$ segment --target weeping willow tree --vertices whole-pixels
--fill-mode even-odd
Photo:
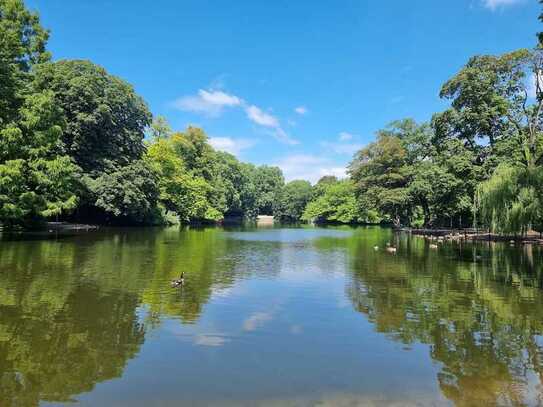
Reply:
[[[495,171],[489,180],[481,184],[477,191],[476,206],[482,221],[489,225],[492,231],[502,233],[524,234],[530,230],[543,231],[543,167],[530,166],[526,167],[516,167],[509,164],[501,164]]]

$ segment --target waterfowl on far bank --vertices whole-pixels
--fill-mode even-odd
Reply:
[[[175,279],[171,281],[171,286],[173,287],[177,287],[183,285],[185,281],[184,278],[184,272],[182,272],[179,279]]]

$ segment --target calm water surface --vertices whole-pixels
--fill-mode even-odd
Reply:
[[[175,228],[112,230],[50,240],[0,240],[0,406],[201,406],[443,406],[541,405],[543,401],[543,257],[539,247],[511,247],[507,245],[446,243],[432,251],[425,240],[377,228],[222,229],[216,228],[185,230]],[[185,271],[186,286],[173,290],[168,282]],[[399,248],[395,256],[383,250],[387,241]]]

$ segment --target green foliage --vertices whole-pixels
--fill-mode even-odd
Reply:
[[[411,119],[396,121],[378,132],[375,141],[357,153],[349,166],[350,180],[338,181],[334,176],[323,177],[313,188],[307,181],[294,181],[286,184],[280,168],[242,163],[231,154],[215,151],[202,128],[190,127],[182,132],[174,132],[163,117],[152,118],[147,105],[128,83],[89,61],[67,60],[51,63],[46,47],[49,34],[40,25],[38,16],[26,9],[22,0],[0,0],[0,222],[6,227],[27,226],[52,217],[97,222],[157,223],[175,215],[181,222],[215,222],[227,218],[253,219],[257,214],[274,215],[281,221],[305,220],[344,223],[384,221],[399,225],[438,226],[465,226],[472,223],[474,212],[484,224],[503,232],[522,232],[542,224],[540,213],[540,170],[543,165],[543,91],[541,87],[543,67],[543,46],[533,50],[520,49],[500,56],[485,55],[472,57],[463,68],[443,85],[439,96],[450,101],[450,108],[433,116],[431,124],[419,124]]]
[[[106,221],[113,217],[120,218],[124,218],[132,222],[143,223],[152,217],[154,212],[159,193],[156,174],[149,168],[143,160],[137,160],[112,172],[104,173],[99,177],[88,181],[89,189],[94,201],[94,205],[106,213]]]
[[[256,168],[254,176],[254,182],[258,189],[257,196],[257,205],[259,214],[266,215],[272,215],[275,202],[277,202],[280,196],[282,188],[284,184],[284,178],[281,170],[277,167],[272,167],[264,165]]]
[[[542,231],[543,217],[543,168],[526,167],[522,168],[516,167],[506,164],[501,164],[489,180],[481,184],[478,190],[478,207],[482,220],[491,227],[494,231],[506,233],[524,233],[531,229]]]
[[[136,94],[131,86],[121,79],[107,73],[103,68],[88,61],[74,60],[67,60],[45,65],[38,66],[35,73],[34,86],[39,90],[45,89],[54,92],[56,104],[61,108],[65,118],[62,139],[64,149],[86,173],[94,178],[117,167],[127,165],[132,161],[140,159],[144,151],[143,139],[145,128],[151,123],[151,115],[143,99]]]
[[[254,174],[255,170],[253,166],[239,162],[233,155],[225,152],[216,152],[215,162],[217,178],[215,184],[221,190],[224,197],[226,216],[243,217],[250,219],[256,217],[258,209],[257,206],[257,189],[254,180]]]
[[[349,170],[356,187],[361,204],[367,209],[375,210],[389,218],[398,226],[409,218],[409,211],[412,203],[408,188],[411,172],[409,166],[411,159],[411,155],[402,139],[410,140],[412,121],[395,122],[386,129],[378,132],[376,141],[357,153],[350,166]]]
[[[146,160],[153,169],[157,177],[159,192],[159,202],[169,211],[176,213],[180,220],[186,222],[198,220],[218,220],[222,218],[221,213],[210,205],[208,197],[213,189],[203,177],[192,175],[186,167],[180,150],[175,148],[179,140],[179,136],[167,138],[157,138],[149,145],[147,153]]]
[[[307,181],[301,180],[294,180],[285,185],[281,192],[278,200],[274,206],[274,217],[282,222],[298,222],[302,217],[304,211],[308,203],[311,199],[313,192],[311,184]]]
[[[320,184],[321,194],[308,204],[302,216],[302,220],[317,223],[324,223],[328,222],[335,223],[355,223],[363,221],[372,221],[375,213],[370,214],[367,219],[361,218],[361,211],[356,200],[354,186],[350,180],[343,180],[332,183],[327,180],[324,186]]]
[[[19,112],[20,120],[18,124],[12,124],[0,130],[0,221],[7,227],[23,226],[28,227],[44,218],[61,214],[75,208],[78,202],[76,192],[78,188],[77,174],[79,169],[68,157],[59,154],[59,138],[61,134],[60,121],[60,114],[49,91],[28,96]]]
[[[40,24],[38,15],[26,9],[22,0],[0,0],[0,129],[12,122],[18,120],[19,110],[24,103],[29,92],[28,83],[31,77],[30,70],[35,64],[42,63],[48,60],[50,56],[45,50],[49,34]]]
[[[463,141],[467,147],[476,154],[478,165],[484,165],[486,169],[485,174],[490,175],[498,162],[506,161],[528,165],[543,161],[543,149],[538,134],[539,124],[543,100],[540,79],[534,82],[534,78],[541,78],[542,59],[541,50],[530,51],[525,49],[521,49],[498,56],[485,55],[472,57],[464,68],[446,83],[441,90],[440,96],[451,100],[451,108],[434,116],[433,123],[435,130],[436,143],[453,138]],[[531,103],[530,90],[535,85],[535,103]]]
[[[391,221],[397,226],[401,225],[434,226],[469,223],[473,206],[472,201],[475,185],[474,179],[476,175],[473,164],[473,154],[458,140],[446,140],[437,148],[432,144],[435,140],[431,127],[426,124],[419,125],[410,119],[392,123],[389,127],[378,132],[377,141],[360,151],[351,164],[350,168],[351,176],[356,183],[357,193],[361,207],[381,214],[386,221]]]
[[[54,94],[47,91],[37,91],[32,86],[32,68],[48,60],[50,55],[44,49],[49,34],[40,26],[38,16],[26,10],[22,1],[16,0],[0,0],[0,221],[5,227],[31,226],[47,217],[58,215],[75,207],[77,203],[76,191],[78,187],[76,176],[78,169],[59,148],[59,141],[62,134],[61,127],[63,123],[60,112],[54,101]]]

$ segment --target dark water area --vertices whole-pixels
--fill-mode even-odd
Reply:
[[[501,243],[447,242],[432,250],[424,239],[375,227],[286,228],[112,229],[59,238],[0,240],[0,406],[454,406],[537,406],[543,404],[543,251],[537,246],[512,247]],[[173,289],[169,283],[185,271],[185,286]],[[398,249],[395,254],[385,251],[387,242]]]

